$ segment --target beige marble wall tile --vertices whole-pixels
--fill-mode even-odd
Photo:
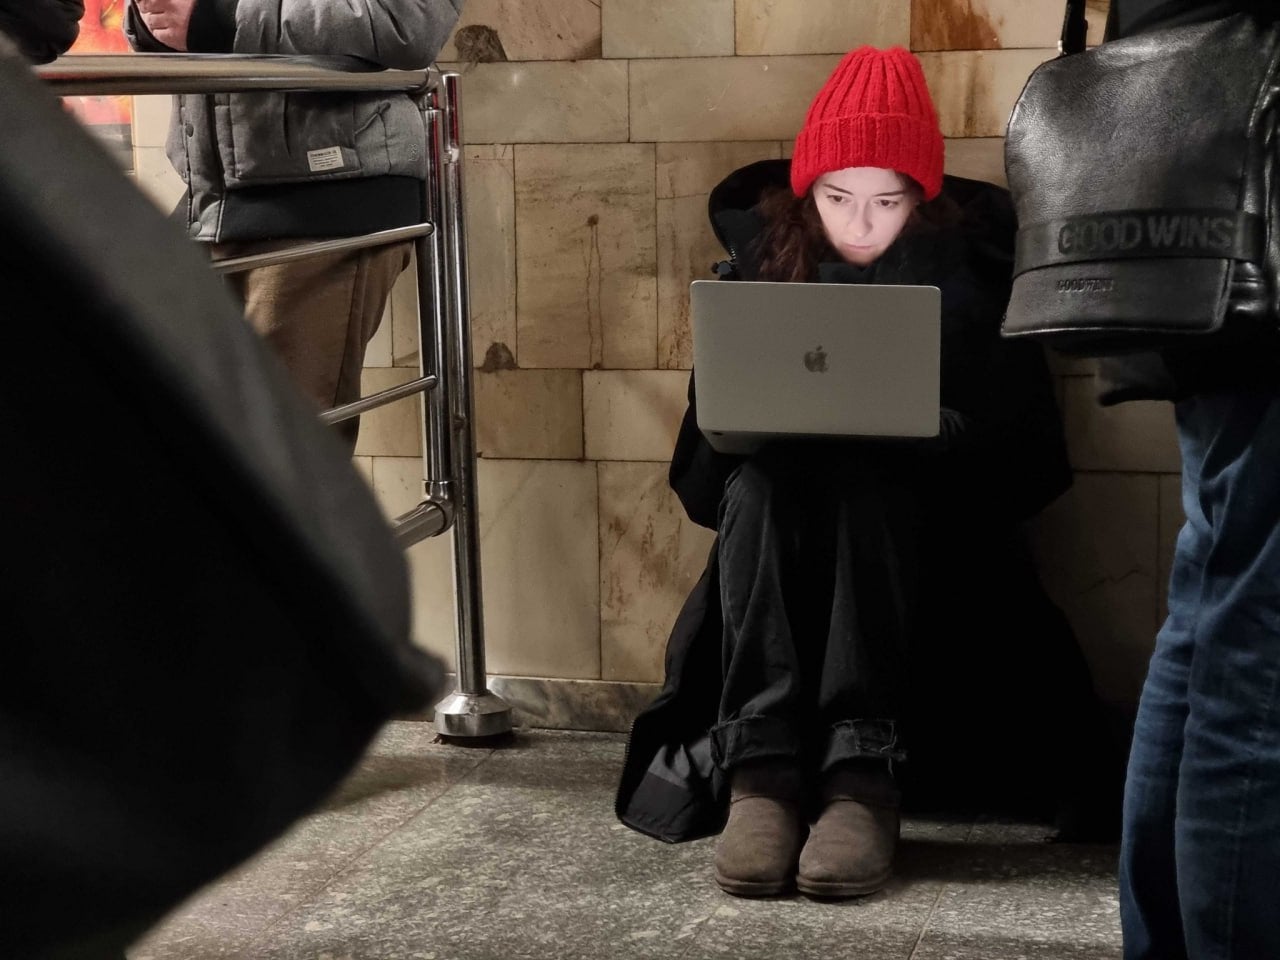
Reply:
[[[884,47],[909,44],[911,32],[911,6],[904,0],[888,0],[884,2],[850,2],[846,0],[736,0],[736,51],[738,55],[769,55],[842,53],[864,44]]]
[[[581,373],[577,370],[509,370],[489,373],[479,372],[474,376],[477,456],[498,459],[581,459],[583,454],[582,393]]]
[[[707,194],[729,173],[754,161],[780,158],[780,144],[773,141],[657,144],[658,365],[663,368],[688,369],[693,361],[687,290],[691,280],[711,277],[710,266],[727,255],[716,239],[707,217]]]
[[[650,368],[656,365],[656,286],[654,149],[652,144],[517,146],[516,151],[517,267],[519,360],[521,367]]]
[[[132,133],[134,147],[164,147],[171,117],[172,97],[168,95],[133,96]]]
[[[169,161],[162,147],[134,147],[134,169],[133,178],[139,189],[166,215],[173,211],[186,194],[186,186]]]
[[[632,58],[728,56],[734,54],[734,0],[602,0],[603,54],[605,58]]]
[[[689,305],[689,284],[694,279],[712,279],[711,265],[727,256],[708,222],[706,200],[705,196],[657,200],[658,312],[658,366],[668,369],[690,369],[693,359],[692,334]]]
[[[1164,475],[1159,478],[1159,526],[1158,571],[1159,600],[1158,615],[1161,622],[1167,613],[1169,579],[1177,538],[1186,518],[1181,502],[1181,477],[1177,475]]]
[[[514,355],[516,343],[515,299],[515,228],[514,157],[511,145],[480,144],[464,148],[464,188],[474,366],[482,366],[488,353],[495,348],[500,356]],[[416,264],[413,260],[392,291],[393,361],[395,366],[416,366],[418,362],[418,329],[416,277]]]
[[[1055,47],[1060,35],[1064,5],[1060,0],[911,0],[911,48],[918,51],[1030,48]],[[1089,3],[1086,13],[1089,24],[1089,41],[1100,42],[1106,18],[1106,3]]]
[[[357,470],[372,490],[374,481],[373,476],[373,471],[374,457],[352,457],[352,464]]]
[[[1034,545],[1046,588],[1067,614],[1092,670],[1095,684],[1103,699],[1118,703],[1136,703],[1157,628],[1158,592],[1158,477],[1153,475],[1079,474],[1072,489],[1050,507],[1034,523]]]
[[[823,56],[663,59],[632,62],[630,92],[632,141],[782,140],[795,138],[811,101],[839,60],[839,56]]]
[[[366,368],[375,367],[385,368],[393,366],[393,356],[392,345],[393,341],[392,302],[390,297],[384,309],[382,318],[374,335],[367,345],[363,364]]]
[[[462,70],[461,95],[463,99],[464,137],[467,143],[561,143],[624,142],[628,140],[628,64],[623,61],[588,60],[532,63],[480,63]]]
[[[1130,402],[1108,407],[1100,406],[1095,400],[1096,387],[1092,378],[1068,377],[1065,383],[1064,421],[1069,452],[1073,467],[1078,470],[1177,472],[1181,469],[1172,405],[1166,402],[1148,401]]]
[[[668,484],[666,463],[614,463],[599,463],[600,501],[601,607],[602,677],[607,680],[661,682],[667,637],[680,608],[703,569],[715,534],[690,522]]]
[[[923,53],[919,56],[930,90],[938,110],[943,136],[953,138],[1002,137],[1006,131],[1009,115],[1031,71],[1042,62],[1057,55],[1054,49],[1032,49],[1028,50],[1008,50]]]
[[[601,48],[601,13],[599,0],[466,0],[453,34],[440,53],[440,60],[469,62],[499,60],[523,61],[580,60],[599,58]]]
[[[592,371],[584,374],[585,453],[588,460],[635,461],[668,461],[687,403],[688,374],[683,371],[650,370],[646,371]]]
[[[447,533],[423,541],[410,547],[405,553],[409,568],[412,603],[412,635],[415,644],[441,658],[448,668],[456,671],[456,620],[453,585],[452,534]]]
[[[393,366],[417,368],[419,362],[418,349],[419,340],[416,254],[416,250],[411,256],[410,263],[397,280],[392,289],[389,305],[391,311]]]
[[[455,662],[455,636],[452,573],[451,534],[446,533],[415,544],[405,552],[409,563],[413,610],[413,634],[415,643],[441,657],[451,667]],[[370,460],[373,490],[384,513],[390,520],[410,510],[421,501],[423,492],[423,466],[421,458],[377,457]]]
[[[489,672],[514,675],[592,679],[600,678],[599,561],[597,477],[595,464],[570,462],[481,460],[478,475],[487,661]]]
[[[986,137],[969,139],[950,139],[945,141],[945,173],[988,182],[1007,187],[1004,165],[1004,137]]]
[[[422,414],[421,397],[412,397],[382,406],[361,416],[359,433],[355,456],[420,457],[422,446]],[[367,396],[416,378],[416,371],[403,368],[367,368],[362,372],[362,395]]]
[[[474,365],[481,365],[491,349],[498,345],[514,355],[516,348],[516,251],[514,149],[508,145],[467,146],[465,151],[464,182],[470,286],[471,323]]]
[[[711,190],[730,173],[739,168],[762,159],[776,159],[781,156],[780,143],[773,141],[660,143],[656,145],[656,196],[661,199],[701,198],[704,203]]]

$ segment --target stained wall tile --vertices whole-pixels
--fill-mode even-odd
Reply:
[[[473,379],[475,392],[477,456],[494,459],[579,459],[583,456],[582,379],[578,370],[508,370],[489,373],[478,372]]]
[[[509,675],[600,679],[600,628],[597,477],[594,463],[519,460],[481,460],[478,475],[487,662],[489,672]]]
[[[607,58],[633,58],[730,56],[734,51],[734,0],[603,0],[602,12],[603,30],[603,55]]]
[[[739,143],[682,143],[658,145],[657,255],[658,259],[658,366],[671,369],[688,369],[692,363],[692,340],[689,316],[689,285],[692,280],[711,278],[711,264],[728,256],[713,232],[707,216],[707,201],[710,190],[729,173],[756,160],[779,158],[779,143],[767,141]]]
[[[1060,0],[911,0],[911,48],[917,51],[1033,48],[1053,47],[1059,39],[1064,5]],[[1089,42],[1100,42],[1105,24],[1107,3],[1088,3]]]
[[[490,674],[599,679],[599,577],[597,479],[595,464],[557,462],[484,460],[477,463],[477,474],[486,668]],[[456,661],[451,533],[421,542],[408,550],[413,593],[415,642],[453,665]],[[420,499],[422,470],[419,459],[374,459],[375,491],[389,516],[407,511]]]
[[[1172,405],[1166,402],[1138,401],[1103,407],[1096,402],[1096,386],[1092,378],[1068,377],[1065,381],[1064,423],[1072,466],[1078,470],[1137,471],[1175,473],[1181,469]]]
[[[656,191],[659,199],[701,198],[705,202],[710,191],[731,172],[758,160],[780,158],[779,142],[764,141],[760,142],[704,142],[660,143],[656,145]]]
[[[863,44],[884,47],[909,44],[911,29],[911,6],[901,0],[850,3],[846,0],[736,0],[736,51],[738,55],[841,54]]]
[[[784,140],[794,138],[802,123],[807,107],[838,61],[839,56],[822,56],[659,59],[632,62],[630,93],[632,141]]]
[[[474,365],[481,365],[494,344],[501,344],[513,355],[516,348],[516,250],[514,150],[510,145],[478,145],[465,148],[465,179],[470,302]]]
[[[515,299],[515,231],[514,154],[511,145],[481,144],[464,148],[464,188],[473,364],[481,367],[493,350],[513,364],[516,341]],[[418,366],[418,333],[416,259],[401,276],[392,291],[393,363],[398,366]]]
[[[374,458],[370,457],[352,457],[352,464],[356,469],[369,487],[373,489],[373,466]]]
[[[605,680],[661,682],[667,638],[677,613],[702,571],[715,534],[690,522],[667,482],[666,463],[600,463],[601,620],[602,676]]]
[[[420,396],[402,399],[375,409],[362,415],[355,455],[405,457],[420,456],[422,447],[422,409]],[[380,368],[366,367],[362,373],[362,395],[367,396],[412,380],[417,376],[416,371],[400,368]]]
[[[601,12],[598,0],[467,0],[452,35],[439,55],[442,60],[459,62],[586,60],[600,57],[601,44]]]
[[[384,368],[393,366],[392,346],[393,340],[392,301],[390,296],[384,308],[382,317],[373,337],[368,341],[364,358],[364,367],[380,367]]]
[[[1056,56],[1056,50],[1047,49],[923,53],[918,55],[937,109],[944,138],[1002,137],[1005,133],[1010,113],[1031,71],[1042,62]]]
[[[678,429],[687,405],[688,374],[683,371],[646,370],[642,371],[588,371],[584,375],[585,456],[590,460],[614,460],[669,461]]]
[[[558,367],[651,368],[656,362],[656,285],[654,203],[654,148],[649,144],[517,146],[516,150],[518,358],[521,367]]]
[[[416,254],[415,250],[411,255],[410,263],[398,278],[392,289],[389,304],[391,315],[392,343],[392,366],[417,368],[419,363],[418,348],[419,341]]]
[[[406,558],[409,565],[414,643],[441,657],[451,667],[455,661],[455,637],[452,575],[451,534],[447,533],[420,542],[406,549]],[[421,457],[375,457],[370,460],[371,486],[384,513],[390,521],[415,507],[423,498],[423,463]]]
[[[1046,588],[1067,615],[1093,672],[1095,685],[1104,700],[1131,705],[1137,701],[1157,627],[1158,574],[1159,477],[1154,475],[1078,474],[1071,490],[1047,509],[1033,524],[1033,543]]]
[[[950,139],[945,141],[945,172],[951,175],[984,181],[1007,187],[1004,166],[1004,137],[986,137],[968,139]]]
[[[461,91],[464,122],[463,135],[467,143],[561,143],[624,142],[628,140],[628,64],[623,61],[586,60],[576,61],[476,64],[462,70]]]

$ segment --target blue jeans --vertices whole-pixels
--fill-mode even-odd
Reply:
[[[1263,960],[1280,956],[1280,708],[1280,398],[1267,392],[1189,398],[1175,408],[1183,460],[1182,497],[1187,520],[1178,537],[1171,576],[1168,618],[1160,631],[1140,701],[1126,787],[1120,870],[1120,902],[1126,960]]]

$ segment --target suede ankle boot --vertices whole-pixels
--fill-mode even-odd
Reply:
[[[801,812],[801,778],[795,765],[789,761],[771,760],[748,763],[734,769],[730,775],[731,796],[729,817],[718,844],[715,857],[715,878],[718,885],[729,894],[748,897],[772,896],[788,892],[793,885],[798,857],[803,840],[804,824]]]
[[[899,816],[900,793],[884,760],[856,760],[839,765],[824,775],[821,788],[821,811],[800,856],[797,887],[802,893],[823,897],[850,897],[872,893],[884,887],[890,878],[900,825]]]

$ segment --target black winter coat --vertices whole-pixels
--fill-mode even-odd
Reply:
[[[1032,731],[1028,749],[1041,750],[1027,719],[1044,718],[1061,771],[1082,766],[1090,749],[1108,770],[1101,780],[1103,817],[1113,820],[1118,808],[1119,756],[1109,746],[1083,659],[1061,613],[1045,598],[1017,526],[1068,488],[1071,478],[1052,383],[1039,346],[1001,340],[998,332],[1010,284],[1015,226],[1008,192],[985,183],[947,176],[943,193],[960,209],[959,223],[944,228],[923,227],[901,237],[872,267],[861,269],[833,261],[821,265],[819,281],[933,284],[943,291],[942,429],[938,438],[910,444],[847,443],[831,454],[839,459],[893,458],[931,478],[931,487],[947,505],[937,517],[955,531],[948,553],[926,579],[936,603],[926,615],[931,676],[912,678],[920,708],[909,750],[921,797],[930,795],[930,785],[976,774],[983,760],[961,774],[952,767],[966,746],[992,737],[1001,745],[985,755],[1009,771],[1006,752]],[[719,831],[723,823],[727,790],[710,757],[707,729],[715,723],[721,685],[721,620],[718,564],[714,546],[706,569],[681,610],[668,643],[664,691],[634,724],[617,798],[616,813],[630,827],[672,843]],[[738,275],[747,280],[757,276],[753,242],[763,225],[754,208],[766,186],[788,184],[788,161],[763,161],[733,173],[710,195],[710,217]],[[724,482],[743,459],[715,452],[696,426],[696,398],[691,374],[689,402],[669,471],[671,484],[693,522],[715,529]],[[984,784],[992,793],[1044,807],[1045,793],[1060,793],[1054,769],[1037,778],[1024,749],[1017,766],[1023,783]],[[1005,671],[1025,674],[1007,684]],[[956,723],[956,714],[969,718],[971,727]],[[964,799],[985,803],[976,791]]]
[[[39,63],[49,62],[66,51],[74,42],[79,32],[79,23],[84,13],[83,0],[0,0],[0,32],[9,36],[17,45],[20,52],[29,59]]]

